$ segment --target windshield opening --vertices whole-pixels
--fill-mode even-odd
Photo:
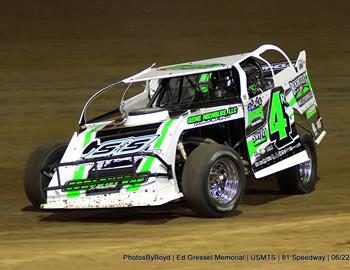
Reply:
[[[236,74],[230,69],[192,75],[169,78],[166,78],[159,81],[158,87],[153,97],[148,105],[149,108],[154,107],[163,108],[172,111],[177,109],[194,108],[211,104],[229,102],[239,100],[239,85],[238,74]]]
[[[144,112],[163,110],[163,109],[173,113],[182,112],[188,109],[195,109],[203,107],[218,106],[240,101],[238,72],[234,69],[223,70],[191,75],[160,79],[156,79],[149,81],[126,84],[115,83],[102,89],[89,100],[82,113],[82,119],[81,123],[92,123],[100,121],[119,121],[132,113],[143,111]],[[124,91],[105,91],[119,87],[124,87]],[[119,109],[117,105],[117,100],[121,100]],[[89,116],[86,116],[86,112],[89,107]],[[109,106],[112,110],[106,110]],[[117,96],[111,96],[112,94]]]

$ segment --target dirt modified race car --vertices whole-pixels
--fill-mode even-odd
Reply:
[[[317,162],[315,145],[320,143],[326,134],[307,71],[305,51],[301,51],[296,61],[291,61],[281,49],[272,45],[263,45],[252,52],[162,67],[151,67],[133,76],[108,86],[99,91],[88,100],[82,111],[79,123],[79,131],[75,133],[68,144],[45,144],[32,153],[26,168],[24,178],[26,194],[33,205],[46,209],[69,208],[110,208],[161,205],[184,197],[190,208],[199,215],[210,217],[219,217],[227,215],[237,207],[243,195],[248,174],[258,180],[274,176],[283,193],[300,194],[311,192],[315,189]],[[123,95],[119,108],[89,120],[85,112],[97,97],[116,86],[125,85],[126,91],[135,84],[142,88],[142,92],[127,99]],[[264,56],[269,52],[278,55],[283,60],[275,63]],[[297,129],[296,115],[303,120],[308,128]]]

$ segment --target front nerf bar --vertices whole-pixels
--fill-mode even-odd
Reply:
[[[69,162],[57,163],[41,169],[41,173],[46,176],[52,177],[52,173],[56,172],[57,174],[58,186],[56,186],[45,188],[45,190],[60,190],[64,191],[68,188],[67,184],[62,185],[60,175],[59,168],[69,166],[78,166],[84,164],[93,164],[91,171],[94,177],[93,181],[96,185],[105,183],[105,176],[101,177],[97,169],[97,163],[101,161],[115,160],[121,158],[131,158],[132,168],[132,174],[131,174],[134,178],[145,177],[156,177],[165,176],[169,179],[173,178],[172,167],[171,165],[166,163],[160,156],[156,154],[151,152],[142,151],[129,154],[114,155],[106,157],[90,158]],[[159,173],[143,172],[137,173],[136,170],[135,157],[139,157],[142,156],[148,156],[153,157],[160,161],[165,168],[167,172],[165,173]],[[83,179],[73,179],[65,182],[68,183],[74,180],[74,181],[85,180]],[[120,181],[124,180],[121,177]],[[119,176],[118,174],[112,176]]]

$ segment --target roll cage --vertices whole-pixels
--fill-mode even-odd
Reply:
[[[259,67],[263,74],[270,76],[270,82],[276,86],[274,81],[275,73],[288,67],[293,68],[293,63],[281,49],[273,45],[262,45],[253,52],[192,62],[164,67],[154,68],[155,64],[135,75],[118,82],[113,83],[96,92],[86,103],[83,108],[79,121],[79,126],[84,129],[88,122],[86,118],[86,111],[94,100],[101,95],[123,83],[127,85],[125,93],[133,82],[146,82],[146,84],[143,96],[138,95],[129,99],[134,100],[148,98],[149,100],[147,108],[156,107],[160,107],[171,111],[193,109],[224,104],[228,102],[241,102],[245,105],[249,100],[247,78],[246,74],[241,65],[248,58],[258,59],[260,63]],[[285,60],[279,63],[273,63],[268,61],[260,55],[269,50],[275,51],[281,54]],[[233,81],[233,89],[225,94],[221,76],[226,72],[230,72],[229,76]],[[112,115],[119,112],[123,113],[127,101],[122,98],[119,109],[114,110],[92,120],[104,119],[103,116]],[[218,74],[220,87],[213,86],[215,81],[215,76],[206,81],[201,80],[202,76],[213,76],[209,74]],[[151,89],[151,82],[156,82],[157,89]],[[222,94],[215,97],[215,92],[220,93],[214,90],[221,90]],[[187,86],[184,88],[184,81],[187,81]],[[202,91],[206,88],[213,91]],[[155,93],[151,96],[151,90]],[[178,86],[174,85],[177,81]],[[190,90],[194,91],[190,94]]]

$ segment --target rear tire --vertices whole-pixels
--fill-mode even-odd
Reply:
[[[36,149],[30,156],[25,169],[24,176],[24,186],[25,192],[32,205],[36,207],[40,207],[40,205],[46,202],[47,196],[47,191],[45,190],[48,186],[52,178],[45,175],[41,173],[42,169],[50,165],[60,162],[67,147],[67,144],[50,143],[41,146]]]
[[[277,182],[282,193],[287,194],[305,194],[314,191],[317,178],[317,157],[315,144],[313,138],[308,134],[303,134],[301,137],[301,141],[310,159],[311,160],[287,169],[277,174]]]
[[[239,154],[230,147],[218,144],[204,144],[197,147],[189,156],[184,166],[182,178],[182,191],[189,206],[193,211],[204,217],[221,217],[229,215],[238,205],[244,192],[246,179],[245,178],[244,169]]]

